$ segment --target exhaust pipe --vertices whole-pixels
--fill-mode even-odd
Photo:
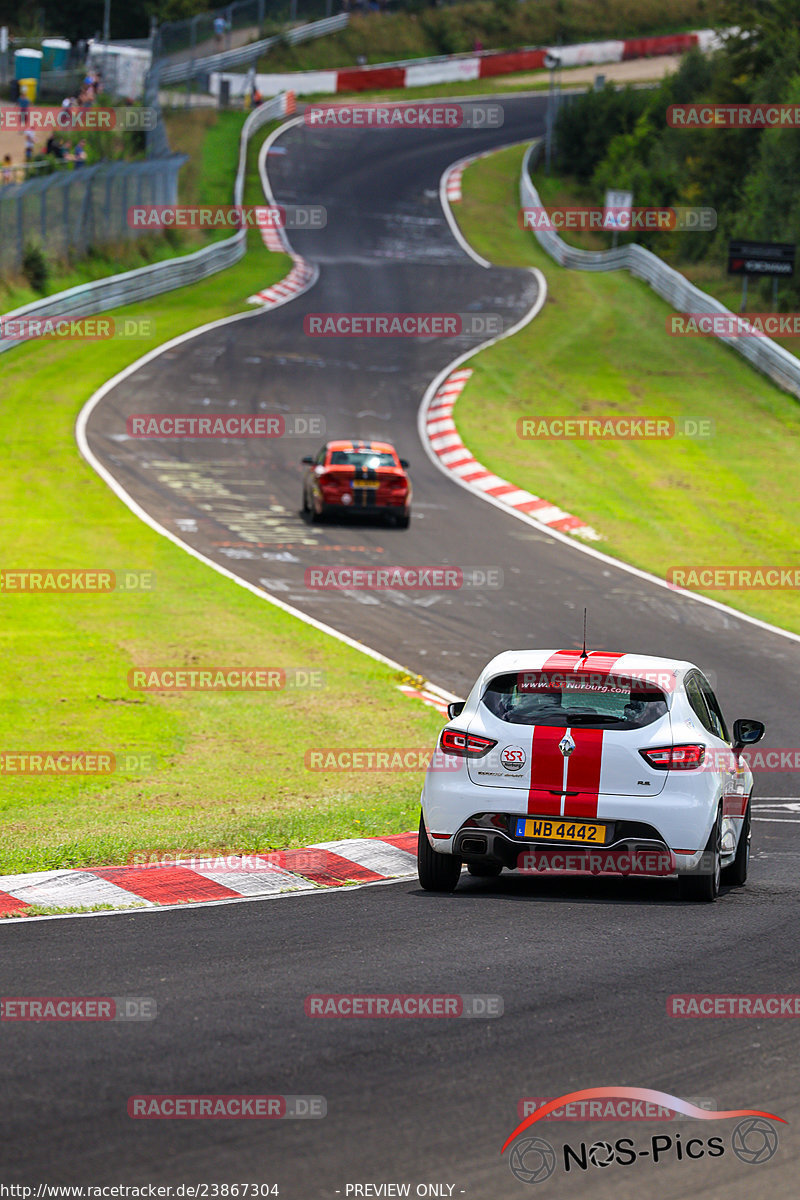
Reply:
[[[460,851],[464,853],[470,853],[485,854],[487,851],[487,839],[483,837],[470,836],[462,839],[460,846]]]

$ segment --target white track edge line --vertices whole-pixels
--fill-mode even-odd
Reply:
[[[609,566],[616,568],[644,581],[712,608],[728,616],[800,644],[800,635],[749,615],[713,599],[672,584],[655,575],[626,563],[578,541],[574,537],[536,521],[531,517],[472,487],[447,469],[429,445],[426,434],[427,409],[438,389],[451,372],[479,353],[520,330],[538,315],[546,299],[546,280],[539,268],[529,268],[539,280],[543,291],[541,302],[536,301],[527,315],[507,331],[469,350],[457,357],[437,375],[424,394],[418,412],[418,435],[429,458],[443,474],[456,484],[506,513],[573,549]],[[444,206],[449,207],[440,184],[440,198]],[[452,167],[448,167],[441,178],[445,177]],[[488,157],[489,151],[478,157]],[[459,230],[459,241],[463,238]]]
[[[97,405],[115,386],[170,349],[189,341],[210,330],[238,321],[263,315],[263,310],[252,310],[207,323],[173,338],[134,361],[100,386],[86,402],[76,419],[75,438],[80,453],[87,463],[122,501],[142,522],[196,559],[246,590],[306,624],[379,662],[412,678],[420,678],[418,673],[294,607],[237,575],[222,565],[204,555],[158,522],[145,511],[96,457],[89,446],[86,431],[88,420]],[[275,129],[263,143],[267,148],[282,132],[303,120],[297,118]],[[425,679],[426,686],[447,701],[458,699],[454,694]],[[268,196],[272,196],[266,169],[266,156],[264,152],[264,169],[262,173]],[[318,277],[319,271],[315,266],[313,279],[303,291],[309,290]]]

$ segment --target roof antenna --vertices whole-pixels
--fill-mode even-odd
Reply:
[[[584,610],[583,629],[583,646],[582,650],[581,659],[585,659],[587,657],[586,646],[586,637],[587,615],[587,609],[585,606]]]

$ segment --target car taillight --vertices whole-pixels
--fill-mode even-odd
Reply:
[[[699,744],[682,744],[648,749],[638,751],[650,766],[659,770],[691,770],[700,767],[704,761],[706,749],[705,745]]]
[[[440,747],[443,752],[466,758],[478,758],[484,755],[497,744],[495,740],[453,729],[445,729],[442,733],[440,741]]]

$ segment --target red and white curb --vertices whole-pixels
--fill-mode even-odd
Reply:
[[[536,521],[553,529],[592,540],[600,540],[602,536],[581,519],[570,514],[550,502],[500,478],[478,462],[462,442],[452,416],[455,402],[473,372],[468,368],[462,368],[452,372],[433,395],[426,412],[423,427],[428,444],[444,468],[476,492],[491,497],[510,508],[533,517]]]
[[[418,688],[406,685],[398,685],[400,691],[409,698],[418,700],[433,708],[439,713],[447,719],[448,714],[448,702],[440,695],[424,687]]]
[[[316,277],[315,269],[304,259],[291,250],[284,241],[279,230],[273,227],[261,227],[262,238],[267,249],[271,252],[289,253],[293,261],[293,268],[284,279],[260,292],[248,297],[248,303],[258,304],[265,308],[274,307],[282,304],[302,293]]]
[[[461,186],[463,173],[465,168],[469,163],[465,160],[451,168],[446,177],[446,194],[447,198],[450,203],[456,203],[462,201],[462,195]]]
[[[378,838],[348,839],[266,854],[205,856],[189,859],[163,860],[150,864],[58,870],[24,874],[0,876],[0,917],[22,917],[31,906],[62,908],[90,908],[101,904],[117,909],[249,898],[377,882],[414,876],[416,869],[416,833],[412,832]]]

